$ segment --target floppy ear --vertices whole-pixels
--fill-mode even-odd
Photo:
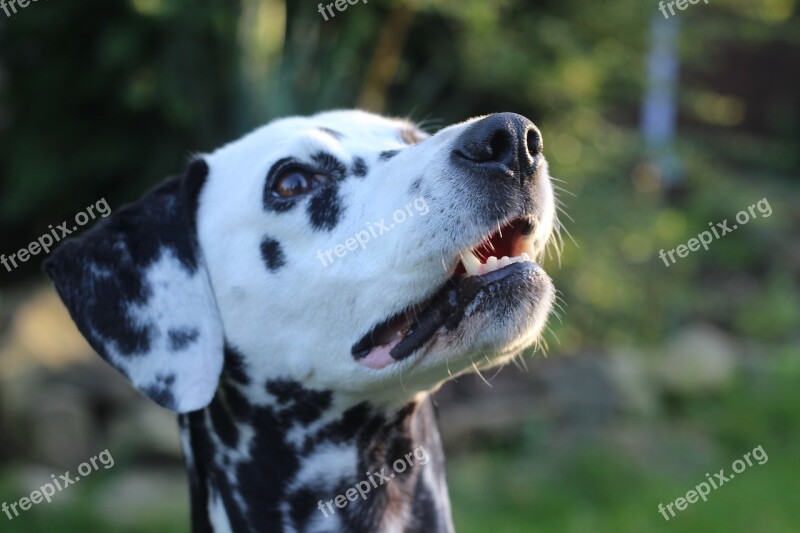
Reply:
[[[196,217],[200,194],[208,173],[208,165],[202,159],[192,162],[183,179],[170,179],[144,196],[140,201],[122,208],[80,236],[66,240],[45,264],[46,273],[54,280],[57,290],[82,334],[99,354],[128,378],[136,388],[162,406],[181,413],[204,408],[214,396],[223,364],[223,338],[222,325],[196,234]]]

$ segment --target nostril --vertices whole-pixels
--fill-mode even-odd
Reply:
[[[527,131],[526,138],[526,147],[529,154],[534,157],[539,154],[542,150],[542,144],[541,137],[536,129],[532,128]]]
[[[501,162],[505,162],[513,148],[512,145],[512,139],[510,133],[505,130],[497,130],[492,136],[489,142],[490,153],[491,155],[489,160]]]
[[[453,155],[462,161],[466,160],[474,164],[494,167],[506,173],[528,174],[529,169],[542,148],[542,141],[538,130],[531,121],[522,116],[511,113],[498,113],[471,123],[454,143]]]

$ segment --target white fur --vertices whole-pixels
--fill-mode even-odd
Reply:
[[[154,385],[155,376],[174,376],[174,383],[168,387],[176,402],[175,411],[186,412],[206,407],[213,397],[223,365],[223,342],[222,325],[216,307],[206,271],[200,268],[192,276],[188,275],[186,269],[168,248],[164,248],[161,257],[144,272],[145,283],[151,288],[151,296],[144,305],[133,304],[126,310],[131,323],[140,325],[159,324],[159,328],[153,329],[148,353],[132,357],[120,355],[113,342],[107,344],[109,361],[125,372],[133,384],[140,390]],[[188,328],[197,331],[198,337],[192,344],[191,349],[175,351],[168,348],[169,339],[165,332],[172,329]]]
[[[435,387],[450,376],[469,370],[478,354],[482,367],[504,361],[502,357],[482,359],[491,352],[505,357],[533,342],[543,327],[555,294],[548,277],[543,283],[542,303],[532,316],[519,316],[502,324],[485,317],[464,323],[461,340],[438,334],[422,361],[415,356],[378,371],[356,363],[350,351],[354,343],[380,321],[435,292],[448,278],[461,248],[477,244],[488,231],[473,222],[477,208],[474,192],[453,185],[460,177],[448,160],[455,139],[471,122],[448,127],[418,145],[406,146],[399,137],[400,129],[411,127],[410,123],[356,111],[335,111],[308,117],[295,117],[275,121],[204,157],[210,166],[210,175],[201,195],[197,227],[227,339],[245,355],[255,384],[276,376],[292,378],[305,385],[387,402]],[[357,156],[363,158],[370,171],[365,178],[348,177],[339,187],[345,211],[340,222],[330,231],[314,231],[309,222],[305,199],[288,213],[266,212],[262,200],[267,172],[276,161],[288,155],[302,160],[321,150],[329,152],[349,166]],[[330,249],[381,218],[391,221],[391,216],[421,193],[431,211],[396,225],[391,232],[370,240],[365,250],[354,250],[325,268],[317,258],[317,251]],[[555,217],[552,189],[544,162],[536,190],[538,223],[534,233],[539,252],[550,237]],[[279,242],[287,264],[274,273],[265,269],[258,246],[265,235]],[[401,152],[388,162],[377,162],[380,151],[397,149]],[[319,126],[341,131],[346,137],[338,141],[318,130]],[[421,192],[415,195],[409,189],[416,179],[422,179]]]

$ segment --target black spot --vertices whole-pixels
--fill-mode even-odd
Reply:
[[[253,406],[247,399],[238,386],[228,381],[222,383],[220,387],[224,392],[227,404],[232,415],[237,420],[243,422],[248,422],[252,419]]]
[[[317,433],[306,438],[303,448],[304,455],[310,453],[319,445],[325,442],[342,443],[353,441],[361,430],[365,428],[366,433],[386,422],[381,414],[375,414],[368,402],[362,402],[344,412],[341,419],[331,422],[322,427]]]
[[[191,454],[186,450],[184,456],[188,473],[190,493],[191,511],[191,531],[199,533],[213,533],[208,513],[209,489],[207,482],[206,464],[202,461],[207,455],[207,447],[211,445],[204,446],[208,441],[207,435],[203,433],[198,434],[197,430],[192,428],[192,422],[202,421],[202,415],[199,417],[195,415],[179,415],[178,420],[182,439],[190,441]],[[200,436],[205,437],[200,440]]]
[[[285,257],[278,242],[268,237],[264,237],[260,246],[262,258],[268,270],[275,271],[285,265]]]
[[[303,487],[294,492],[287,500],[290,507],[290,515],[297,531],[305,531],[309,520],[313,517],[315,512],[319,513],[318,504],[319,498],[309,487]],[[339,511],[338,507],[334,507],[335,511]],[[331,512],[326,510],[329,517]]]
[[[148,386],[141,387],[142,392],[161,406],[173,410],[178,406],[174,395],[171,389],[176,379],[174,374],[157,374],[155,382]]]
[[[434,499],[428,486],[424,483],[422,479],[417,479],[416,486],[413,497],[412,515],[415,523],[414,525],[406,529],[406,533],[425,533],[431,531],[433,525],[438,523],[441,519]]]
[[[268,532],[281,530],[278,525],[283,523],[281,504],[285,497],[286,486],[295,475],[299,468],[299,457],[292,446],[285,437],[290,427],[278,418],[271,407],[254,408],[250,424],[255,432],[250,442],[249,455],[250,460],[244,463],[240,463],[235,473],[238,483],[238,488],[244,501],[248,502],[247,517],[252,527],[238,530],[234,525],[233,531],[263,531]]]
[[[283,405],[287,404],[295,398],[299,396],[303,390],[303,388],[297,381],[283,380],[271,380],[266,383],[266,390],[274,396],[279,404]]]
[[[234,382],[245,385],[250,384],[250,377],[247,370],[244,358],[238,350],[226,342],[224,348],[224,372],[226,376],[231,378]]]
[[[327,390],[319,391],[306,388],[296,381],[284,380],[269,380],[266,385],[267,391],[275,397],[279,405],[283,407],[279,414],[281,419],[289,423],[296,420],[304,425],[308,425],[321,417],[324,412],[330,407],[332,400],[332,392]]]
[[[422,180],[422,178],[417,178],[411,185],[409,188],[409,194],[414,195],[418,194],[421,188]]]
[[[169,347],[172,352],[184,350],[199,338],[199,331],[195,328],[183,328],[179,329],[168,329]]]
[[[181,423],[184,431],[188,431],[194,460],[196,476],[190,476],[192,520],[192,531],[199,533],[209,533],[213,531],[210,525],[208,514],[209,496],[219,497],[224,506],[233,531],[250,531],[251,529],[246,518],[234,496],[234,489],[231,485],[228,476],[215,463],[215,447],[211,438],[210,428],[206,425],[206,411],[200,410],[181,416]]]
[[[353,159],[353,166],[352,170],[353,174],[357,177],[365,177],[368,172],[368,168],[364,160],[358,156]]]
[[[195,246],[197,246],[197,240],[196,221],[199,204],[199,195],[206,182],[209,171],[209,167],[205,160],[201,159],[197,159],[192,162],[189,167],[184,178],[183,194],[185,207],[184,214],[190,237],[194,240]]]
[[[218,389],[216,398],[209,407],[209,411],[214,430],[221,442],[230,448],[235,448],[238,444],[238,431],[226,405],[225,393],[222,389]]]
[[[312,227],[318,230],[331,230],[337,225],[341,217],[343,210],[336,186],[327,186],[312,197],[307,209]]]
[[[347,170],[345,165],[332,154],[325,152],[319,152],[311,156],[311,159],[318,165],[320,170],[330,175],[335,179],[341,179],[345,177]]]
[[[320,127],[319,130],[333,137],[338,140],[340,140],[345,137],[344,136],[343,134],[337,131],[324,127]]]
[[[379,155],[379,159],[382,161],[387,161],[391,159],[400,153],[400,150],[390,150],[388,151],[382,151]]]

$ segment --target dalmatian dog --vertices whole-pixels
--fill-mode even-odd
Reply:
[[[76,324],[93,348],[147,397],[177,413],[189,476],[193,532],[453,532],[441,445],[430,394],[451,377],[506,363],[538,339],[555,301],[553,282],[537,263],[558,224],[554,194],[537,127],[522,115],[504,113],[475,118],[428,135],[410,122],[349,110],[277,120],[209,154],[197,155],[182,177],[170,179],[81,235],[64,242],[44,266]]]

